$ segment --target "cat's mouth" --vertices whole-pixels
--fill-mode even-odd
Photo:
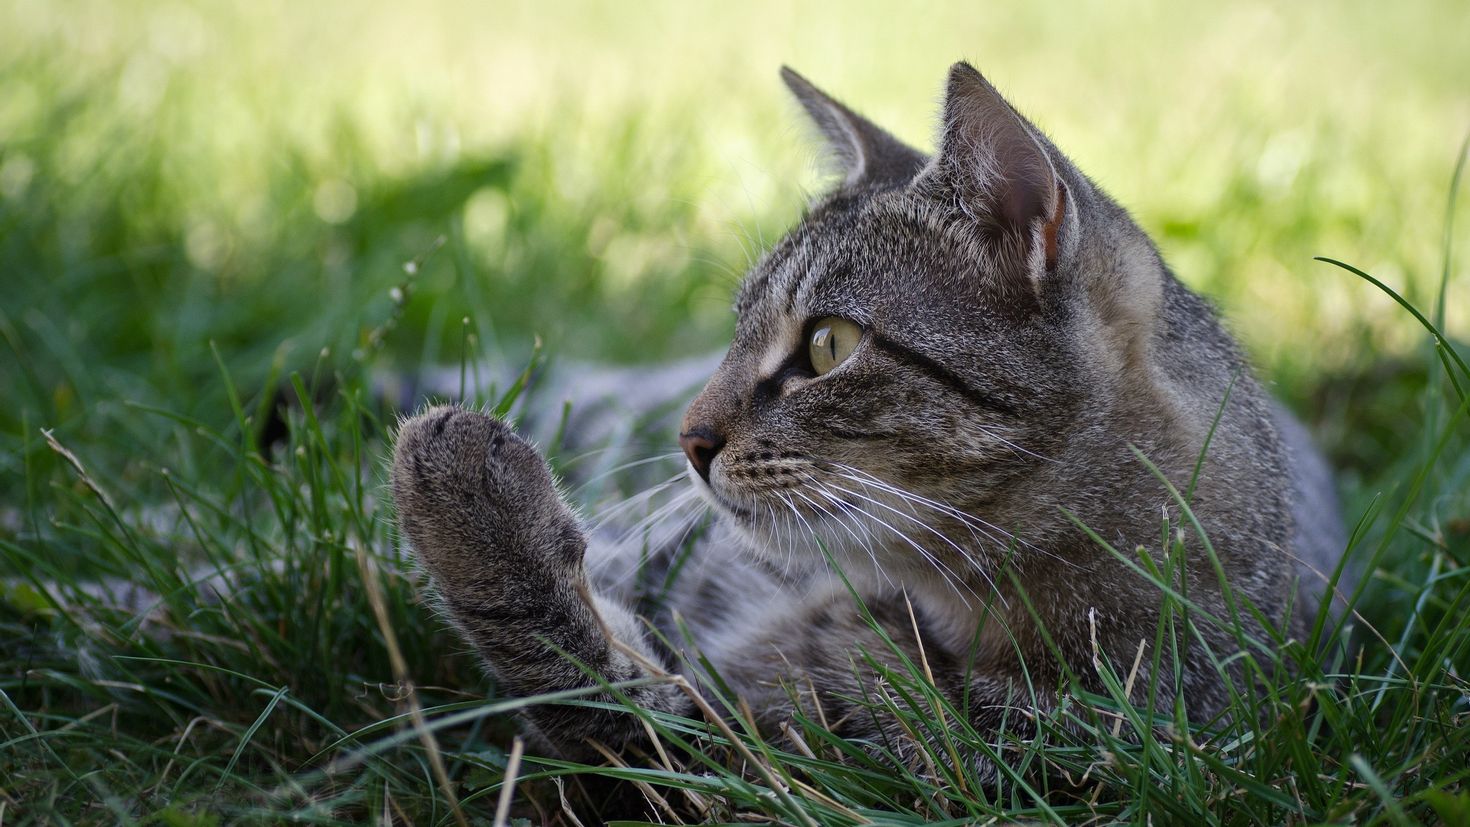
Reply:
[[[729,501],[727,497],[721,495],[712,485],[697,474],[690,474],[690,479],[700,495],[718,511],[735,517],[746,522],[754,521],[754,512]]]

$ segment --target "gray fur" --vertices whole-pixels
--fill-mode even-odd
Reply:
[[[843,182],[752,270],[738,294],[738,324],[730,350],[686,413],[682,431],[722,437],[706,481],[689,475],[718,517],[652,622],[667,631],[675,611],[688,621],[699,650],[770,728],[792,715],[792,696],[819,704],[839,733],[886,744],[907,758],[899,725],[850,708],[874,683],[858,652],[895,664],[898,659],[825,569],[821,548],[829,549],[883,629],[908,657],[929,662],[937,684],[986,732],[1058,702],[1064,674],[1021,594],[1022,589],[1071,672],[1096,688],[1095,649],[1123,669],[1154,636],[1161,594],[1086,536],[1079,521],[1128,557],[1140,546],[1158,553],[1161,518],[1185,526],[1171,496],[1131,449],[1135,447],[1183,491],[1219,412],[1193,505],[1235,592],[1299,638],[1321,592],[1310,587],[1287,618],[1299,557],[1329,571],[1344,547],[1329,474],[1297,426],[1264,392],[1208,305],[1174,278],[1143,231],[967,64],[951,70],[937,157],[926,160],[788,70],[785,78],[834,147]],[[391,474],[399,521],[460,629],[511,692],[540,693],[596,683],[555,650],[569,653],[607,681],[647,676],[640,659],[678,668],[634,615],[641,596],[628,588],[629,561],[647,549],[587,536],[535,451],[504,424],[480,413],[437,407],[402,424]],[[587,738],[623,749],[645,738],[639,719],[624,713],[545,706],[528,714],[551,747],[588,757]],[[828,315],[851,319],[867,331],[853,356],[823,377],[801,367],[806,323]],[[1227,688],[1199,645],[1185,642],[1181,667],[1189,713],[1207,719],[1226,706]],[[1231,616],[1214,569],[1192,531],[1182,529],[1189,552],[1185,580],[1191,600],[1218,617]],[[690,714],[691,700],[665,683],[630,689],[633,701],[652,709]],[[1201,621],[1199,633],[1222,661],[1240,649],[1232,631]],[[1267,639],[1242,609],[1246,634]],[[1173,703],[1167,679],[1158,703]],[[631,650],[608,643],[605,628]]]

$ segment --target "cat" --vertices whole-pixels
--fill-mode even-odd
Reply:
[[[398,523],[455,625],[510,695],[528,695],[628,681],[625,697],[649,711],[695,715],[696,699],[674,680],[635,680],[679,672],[696,688],[711,678],[686,653],[697,651],[770,732],[809,700],[840,735],[882,745],[899,761],[915,762],[918,746],[901,724],[859,708],[876,683],[875,664],[925,663],[938,687],[982,734],[1020,726],[1059,705],[1069,672],[1084,687],[1098,688],[1097,656],[1126,667],[1153,644],[1164,593],[1123,561],[1158,545],[1166,516],[1187,549],[1183,589],[1200,611],[1231,622],[1198,622],[1199,641],[1182,641],[1179,684],[1191,718],[1219,715],[1241,675],[1241,637],[1271,640],[1246,603],[1291,637],[1303,641],[1345,545],[1330,472],[1299,424],[1266,394],[1208,304],[1176,280],[1145,233],[969,64],[960,62],[948,73],[937,152],[930,156],[906,145],[786,68],[782,77],[828,144],[841,181],[749,272],[738,292],[733,343],[679,426],[691,483],[716,514],[658,603],[630,584],[629,567],[659,564],[643,543],[616,544],[586,530],[537,450],[501,419],[457,406],[433,407],[400,423],[390,473]],[[581,760],[641,746],[648,735],[637,715],[589,706],[539,705],[524,713],[543,747]],[[1171,708],[1176,685],[1166,652],[1156,705]],[[1189,501],[1220,569],[1181,510],[1171,488]],[[994,779],[998,767],[983,755],[965,755],[982,777]],[[1151,657],[1142,657],[1134,687],[1148,686]]]

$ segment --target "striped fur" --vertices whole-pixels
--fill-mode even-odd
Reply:
[[[937,685],[985,732],[1059,703],[1066,671],[1095,689],[1097,656],[1125,665],[1154,640],[1161,593],[1088,537],[1079,522],[1125,555],[1158,547],[1162,519],[1184,526],[1173,498],[1136,449],[1179,491],[1190,489],[1197,459],[1210,441],[1192,503],[1234,592],[1293,635],[1322,599],[1317,579],[1293,600],[1299,556],[1329,570],[1343,546],[1330,477],[1296,424],[1265,393],[1208,305],[1174,278],[1143,231],[967,64],[950,72],[938,154],[931,158],[911,149],[788,71],[786,80],[834,149],[843,182],[751,271],[737,296],[738,325],[729,351],[686,414],[682,430],[722,436],[707,477],[689,476],[717,518],[658,601],[636,588],[628,572],[649,562],[647,546],[598,536],[565,503],[539,454],[505,424],[478,412],[436,407],[402,424],[394,454],[393,487],[400,523],[461,631],[510,691],[530,694],[630,680],[630,699],[649,709],[689,714],[692,697],[656,675],[682,671],[695,686],[707,677],[678,655],[696,646],[768,728],[792,716],[792,703],[817,703],[839,733],[883,745],[912,761],[916,746],[896,722],[861,713],[851,701],[875,690],[875,674],[859,653],[896,667],[904,656],[929,663]],[[646,737],[639,719],[624,712],[546,705],[527,714],[549,748],[591,757],[588,739],[626,750]],[[819,377],[801,359],[809,323],[826,315],[851,319],[867,331],[851,358]],[[1189,714],[1204,718],[1224,709],[1229,690],[1199,641],[1183,641],[1180,667]],[[1187,593],[1202,610],[1227,618],[1231,607],[1199,539],[1184,529]],[[1222,661],[1241,648],[1231,629],[1201,622],[1200,637]],[[845,585],[828,572],[827,554],[850,579],[877,626],[863,619]],[[1244,633],[1265,639],[1265,631],[1245,612]],[[1172,681],[1163,681],[1157,703],[1172,705]],[[673,617],[686,621],[694,639],[679,640]],[[649,626],[676,642],[669,652]],[[1148,656],[1136,686],[1148,685]]]

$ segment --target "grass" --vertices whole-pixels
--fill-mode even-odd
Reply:
[[[561,801],[596,809],[608,777],[633,780],[672,809],[708,807],[705,818],[825,825],[956,820],[1466,823],[1469,818],[1470,437],[1465,407],[1463,226],[1444,210],[1468,110],[1459,51],[1470,21],[1461,4],[1193,7],[1076,5],[1065,19],[1027,10],[936,10],[897,46],[892,9],[650,11],[635,19],[572,3],[487,10],[453,2],[366,14],[334,1],[278,14],[253,6],[127,3],[14,4],[0,13],[0,388],[0,823],[492,822],[503,794],[515,818],[569,821]],[[1132,663],[1102,664],[1111,692],[1079,696],[1041,726],[1046,738],[1003,745],[1007,777],[988,790],[947,756],[949,743],[988,749],[911,663],[868,703],[935,738],[924,768],[897,773],[805,718],[791,722],[802,749],[762,739],[735,717],[648,720],[670,755],[635,767],[583,768],[517,752],[511,711],[434,613],[390,528],[382,491],[385,426],[396,413],[374,396],[374,376],[482,360],[513,376],[541,334],[546,358],[660,359],[714,350],[729,331],[729,288],[748,260],[795,216],[815,179],[773,68],[787,60],[920,143],[944,65],[972,57],[1138,216],[1188,283],[1217,299],[1279,393],[1307,418],[1336,462],[1365,582],[1361,655],[1321,662],[1304,645],[1253,650],[1264,690],[1229,721],[1186,724],[1183,709],[1156,719],[1125,704]],[[1157,549],[1114,551],[1165,588],[1180,551],[1165,532]],[[470,395],[516,415],[535,399],[469,372]],[[137,582],[158,604],[142,614],[110,608],[97,583]],[[663,451],[666,434],[629,433],[608,454]],[[1177,598],[1160,619],[1159,642],[1188,630]],[[1264,677],[1276,657],[1298,666],[1296,677]],[[1347,262],[1381,284],[1311,257]],[[265,431],[278,406],[286,428]]]

